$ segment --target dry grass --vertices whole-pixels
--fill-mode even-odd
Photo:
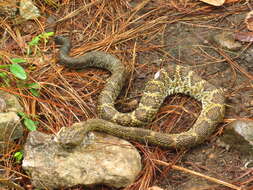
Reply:
[[[38,0],[37,4],[44,15],[51,15],[57,18],[55,24],[47,24],[45,16],[32,23],[28,22],[26,26],[33,26],[28,32],[23,30],[21,26],[14,26],[10,20],[4,18],[0,18],[0,28],[3,33],[1,41],[5,48],[0,50],[0,55],[7,64],[12,57],[25,57],[30,61],[27,67],[30,77],[30,81],[37,82],[42,86],[41,95],[37,98],[31,95],[27,89],[15,88],[15,80],[12,79],[14,87],[1,87],[1,89],[14,94],[19,95],[26,112],[34,117],[40,123],[39,130],[48,133],[56,133],[63,126],[69,126],[76,122],[96,117],[96,100],[109,75],[107,72],[94,69],[88,69],[82,72],[65,69],[55,63],[56,49],[53,43],[41,44],[40,49],[29,58],[25,54],[27,43],[31,38],[54,26],[57,34],[70,36],[74,46],[72,53],[73,57],[92,50],[103,50],[115,55],[122,61],[131,72],[128,85],[121,98],[127,103],[129,95],[137,98],[141,97],[141,92],[133,88],[136,75],[143,73],[145,77],[156,72],[159,67],[146,63],[140,64],[137,57],[142,54],[149,54],[154,51],[165,57],[167,62],[171,61],[184,64],[184,62],[164,51],[167,28],[173,24],[179,22],[196,27],[224,30],[216,24],[197,23],[198,20],[211,20],[216,19],[220,21],[230,15],[249,10],[247,5],[239,0],[234,0],[225,5],[224,9],[218,9],[196,1],[183,0],[179,1],[175,0],[168,1],[164,0],[153,1],[149,0],[141,1],[113,0],[109,1],[105,0],[80,1],[62,0],[59,5],[54,0],[46,1]],[[142,154],[143,162],[143,170],[136,182],[124,190],[145,190],[155,182],[163,180],[167,173],[174,169],[178,169],[173,165],[184,156],[185,152],[176,152],[134,143]],[[175,97],[168,100],[173,106],[163,106],[151,128],[156,130],[160,127],[169,126],[166,131],[174,131],[173,127],[181,118],[185,124],[188,116],[192,119],[185,127],[189,127],[196,117],[200,108],[199,104],[193,103],[187,107],[185,103],[190,101],[188,97]],[[31,188],[28,178],[23,172],[20,166],[13,161],[11,155],[18,150],[23,142],[14,146],[1,158],[2,165],[0,169],[8,169],[10,176],[15,175],[20,183],[27,189]],[[223,58],[220,62],[227,61],[233,68],[252,80],[252,75],[243,69],[222,50],[216,49]],[[214,57],[210,57],[203,52],[203,55],[214,62],[218,62]],[[240,184],[244,185],[252,181],[252,177]],[[110,188],[104,187],[97,187],[104,190]],[[139,88],[144,87],[140,83]],[[165,116],[170,118],[165,120]],[[166,165],[164,162],[171,163]]]

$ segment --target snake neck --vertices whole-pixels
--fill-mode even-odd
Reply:
[[[102,112],[99,108],[104,107],[101,105],[107,105],[113,108],[113,113],[119,113],[114,107],[115,102],[120,92],[124,85],[129,74],[123,63],[119,59],[112,55],[104,52],[96,51],[88,52],[81,56],[77,57],[70,57],[69,54],[71,48],[71,44],[69,39],[58,35],[55,39],[56,45],[60,45],[59,56],[59,63],[69,68],[76,69],[83,69],[89,67],[94,67],[102,69],[109,71],[111,75],[107,82],[98,99],[98,103],[99,116],[102,118],[108,118],[108,116],[114,114],[106,109],[105,108]]]
[[[105,52],[98,51],[94,51],[86,53],[84,55],[77,57],[73,57],[69,56],[69,53],[72,46],[70,40],[67,38],[60,36],[55,37],[55,39],[56,45],[60,45],[59,56],[59,63],[69,68],[76,69],[83,69],[89,67],[94,67],[99,68],[110,71],[112,75],[113,74],[119,72],[127,73],[124,64],[120,63],[122,62],[114,56]]]

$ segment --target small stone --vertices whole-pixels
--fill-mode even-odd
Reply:
[[[15,112],[7,112],[5,113],[0,113],[0,152],[2,153],[7,148],[9,143],[10,143],[14,140],[19,138],[22,137],[23,133],[23,128],[20,122],[20,119]]]
[[[12,18],[15,17],[15,16],[17,12],[17,1],[15,0],[0,0],[0,15],[4,15],[3,16]]]
[[[23,134],[23,128],[20,122],[20,119],[16,112],[21,112],[24,110],[23,109],[19,103],[17,98],[13,95],[3,91],[0,91],[0,153],[2,153],[9,150],[5,149],[8,148],[10,143],[13,143],[13,140],[20,138]]]
[[[31,0],[21,0],[20,2],[20,6],[19,10],[21,17],[22,17],[27,20],[36,18],[40,16],[40,14],[39,9],[35,6]]]
[[[63,187],[65,188],[77,185],[85,185],[104,184],[116,188],[125,187],[134,182],[141,169],[141,158],[137,150],[127,141],[108,135],[94,132],[88,133],[84,139],[84,143],[83,144],[70,149],[63,148],[57,141],[55,136],[34,131],[29,133],[24,149],[24,159],[22,165],[23,169],[31,176],[32,181],[32,185],[38,188],[58,189]]]
[[[5,104],[4,112],[22,112],[23,110],[23,108],[20,104],[16,96],[13,95],[4,91],[0,91],[0,98],[5,101],[6,106]]]
[[[239,42],[235,40],[233,33],[229,32],[224,32],[219,34],[218,34],[214,36],[213,35],[213,40],[220,46],[227,49],[231,50],[235,50],[235,51],[240,49],[242,46],[243,45]]]
[[[253,156],[253,121],[239,120],[237,120],[231,123],[225,128],[223,136],[220,139],[225,143],[231,147],[229,148],[233,148],[241,152],[241,153],[245,155],[249,155]]]

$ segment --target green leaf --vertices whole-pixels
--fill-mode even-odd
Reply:
[[[10,72],[16,77],[22,80],[28,79],[27,78],[27,76],[25,71],[22,66],[18,65],[20,64],[13,63],[15,64],[11,64],[10,67]]]
[[[27,87],[33,89],[41,89],[41,87],[39,83],[29,83],[31,84],[26,84]]]
[[[42,33],[40,37],[43,38],[48,38],[54,35],[54,32],[45,32],[47,33]]]
[[[47,43],[49,38],[50,37],[54,35],[54,32],[46,32],[48,33],[43,33],[39,36],[43,39],[44,39],[44,42]]]
[[[28,90],[36,97],[39,97],[40,93],[39,90],[32,88]]]
[[[35,37],[29,42],[28,43],[29,47],[31,46],[35,46],[39,45],[39,44],[42,38],[43,39],[44,39],[45,42],[47,42],[47,39],[55,34],[53,33],[55,32],[46,32],[48,33],[43,33],[38,35]],[[30,54],[30,48],[28,48],[28,54]]]
[[[36,122],[30,119],[26,118],[24,118],[24,124],[27,128],[28,130],[32,131],[36,131],[37,130],[37,126],[38,122]]]
[[[13,63],[25,63],[27,61],[25,59],[21,58],[12,58],[11,61]]]
[[[41,87],[39,83],[29,83],[31,84],[27,84],[25,85],[34,96],[38,97],[40,94],[39,89],[41,89]]]
[[[21,151],[17,152],[12,156],[15,158],[16,162],[20,162],[23,158],[23,152]]]
[[[27,116],[26,115],[24,112],[18,112],[18,115],[23,118]]]
[[[8,75],[4,72],[0,72],[0,78],[7,78]]]
[[[10,66],[10,64],[5,64],[7,65],[0,65],[0,69],[3,69],[11,67]]]
[[[31,40],[33,41],[28,42],[29,47],[30,46],[34,46],[39,44],[40,39],[40,35],[35,37]]]

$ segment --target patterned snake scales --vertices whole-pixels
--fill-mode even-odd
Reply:
[[[68,56],[71,46],[70,41],[66,38],[59,36],[55,38],[56,44],[61,45],[59,53],[59,62],[64,66],[75,69],[81,69],[89,67],[95,67],[104,69],[111,72],[111,76],[108,80],[98,99],[98,112],[100,119],[93,119],[73,125],[73,127],[67,128],[63,127],[58,134],[57,141],[62,145],[68,148],[74,146],[81,144],[85,136],[88,131],[99,131],[130,140],[135,140],[142,142],[169,148],[185,148],[194,146],[201,143],[213,133],[218,123],[223,120],[225,107],[224,102],[225,100],[223,90],[217,88],[205,80],[201,79],[198,75],[186,67],[175,65],[170,66],[168,69],[162,69],[157,72],[152,80],[148,81],[146,85],[138,107],[133,111],[129,113],[121,113],[115,109],[114,104],[127,78],[127,73],[125,67],[116,57],[104,52],[95,51],[87,53],[85,55],[75,58]],[[202,103],[202,111],[194,124],[190,130],[177,134],[169,134],[160,132],[156,132],[148,129],[136,128],[149,124],[154,119],[155,115],[166,97],[176,93],[186,94],[196,99]]]

